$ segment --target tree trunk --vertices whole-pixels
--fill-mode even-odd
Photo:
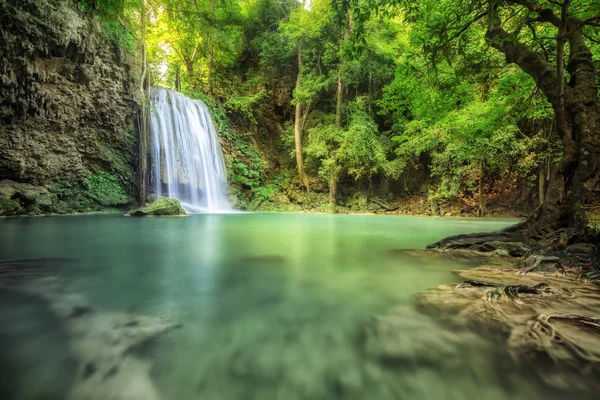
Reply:
[[[175,68],[175,87],[176,91],[181,91],[181,69],[180,64],[177,64]]]
[[[214,56],[214,40],[215,22],[215,18],[216,0],[211,0],[211,28],[210,37],[209,58],[208,75],[207,77],[209,89],[209,93],[212,97],[213,93],[213,78]]]
[[[341,65],[338,70],[337,79],[337,85],[336,110],[335,123],[337,128],[341,127],[341,107],[343,100],[343,84],[341,78]]]
[[[481,160],[480,164],[479,181],[478,187],[479,205],[479,217],[483,217],[486,213],[486,208],[484,192],[484,184],[483,186],[484,178],[484,168],[485,162]]]
[[[303,164],[302,145],[302,104],[297,99],[295,107],[294,132],[296,159],[296,164],[300,181],[304,186],[308,192],[310,191],[308,178],[304,170]],[[295,90],[298,91],[301,89],[302,72],[303,68],[302,47],[301,40],[298,43],[298,71]]]
[[[139,154],[139,163],[136,182],[137,190],[137,201],[141,206],[145,202],[146,196],[147,172],[147,153],[148,131],[148,115],[147,111],[149,98],[148,93],[149,89],[147,75],[146,29],[146,7],[145,0],[140,0],[141,32],[141,42],[142,70],[140,88],[142,103],[139,113],[138,127],[139,131],[139,144],[138,148]]]
[[[558,131],[563,143],[563,157],[557,168],[553,169],[546,193],[544,203],[524,222],[509,229],[515,231],[521,231],[529,237],[541,238],[561,228],[568,228],[568,241],[575,241],[583,236],[586,224],[584,205],[586,192],[598,189],[600,169],[600,104],[595,78],[596,71],[591,52],[585,43],[582,20],[568,16],[568,1],[566,1],[560,18],[540,14],[540,18],[545,18],[560,29],[557,38],[557,65],[553,67],[546,61],[545,57],[523,44],[502,28],[497,8],[503,3],[499,0],[490,0],[488,27],[486,38],[493,47],[505,54],[507,62],[516,64],[525,72],[534,78],[537,86],[552,104],[556,117]],[[564,78],[563,64],[564,40],[569,42],[569,56],[567,66],[571,80],[567,83]]]
[[[542,162],[540,162],[538,174],[539,175],[538,180],[538,186],[539,206],[540,206],[544,204],[545,196],[546,174],[545,168],[545,164]]]
[[[440,216],[440,211],[439,204],[437,198],[432,198],[430,201],[430,205],[432,216]]]
[[[195,78],[195,72],[194,61],[192,60],[185,60],[184,58],[183,62],[186,69],[187,75],[188,90],[189,89],[196,90],[197,88],[197,82]]]
[[[341,108],[343,100],[343,85],[341,79],[341,65],[339,66],[337,77],[337,87],[336,106],[335,125],[337,128],[341,128]],[[334,156],[330,166],[330,180],[329,184],[330,192],[330,203],[336,204],[337,194],[337,179],[336,174],[337,164]]]

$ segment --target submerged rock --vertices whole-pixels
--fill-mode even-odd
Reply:
[[[134,216],[167,216],[186,215],[185,211],[178,200],[174,199],[166,198],[153,202],[146,206],[130,211],[127,215]]]
[[[0,290],[11,290],[44,303],[48,310],[58,319],[68,339],[68,356],[74,360],[74,377],[68,394],[64,398],[71,400],[101,400],[105,399],[124,400],[159,400],[163,398],[151,377],[152,364],[150,360],[138,357],[139,350],[150,343],[155,339],[180,326],[163,318],[119,312],[99,310],[90,305],[83,296],[67,290],[66,281],[54,275],[56,263],[61,263],[61,259],[30,259],[0,262]]]
[[[580,391],[585,394],[600,391],[600,320],[597,313],[600,308],[600,291],[597,285],[582,282],[568,273],[558,275],[538,266],[526,274],[515,273],[514,268],[509,269],[490,266],[461,271],[459,275],[467,280],[461,285],[442,285],[416,296],[418,307],[423,311],[430,313],[454,325],[472,327],[503,342],[514,359],[548,360],[548,367],[533,370],[542,381],[556,389]],[[541,264],[552,266],[557,264],[559,258],[547,256],[530,256],[530,266]]]

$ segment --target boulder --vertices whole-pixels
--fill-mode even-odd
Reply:
[[[186,215],[185,211],[182,207],[179,201],[175,199],[166,198],[158,200],[146,206],[130,211],[127,215],[134,216],[167,216]]]

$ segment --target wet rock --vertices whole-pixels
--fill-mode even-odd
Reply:
[[[169,216],[186,215],[185,211],[178,200],[174,199],[165,198],[152,203],[144,207],[133,210],[128,213],[128,215],[133,216]]]

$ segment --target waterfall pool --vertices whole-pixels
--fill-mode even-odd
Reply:
[[[76,319],[91,313],[125,313],[165,318],[182,326],[159,337],[150,345],[132,348],[136,361],[125,352],[122,359],[111,359],[112,369],[97,378],[102,365],[75,353],[93,354],[95,343],[80,333],[75,347],[61,322],[40,298],[2,288],[0,307],[0,396],[5,399],[65,399],[77,379],[85,385],[97,385],[92,399],[110,398],[101,385],[118,375],[128,390],[137,390],[132,382],[151,382],[163,399],[481,399],[559,399],[565,397],[528,374],[529,367],[517,364],[498,346],[472,332],[453,330],[418,312],[411,302],[413,295],[433,286],[458,281],[452,270],[468,268],[479,263],[443,254],[412,251],[451,234],[498,230],[516,221],[509,220],[349,215],[249,214],[194,215],[184,218],[126,218],[114,215],[12,219],[0,219],[0,260],[44,259],[25,262],[48,264],[63,281],[61,296],[80,295],[91,306],[75,308],[69,318]],[[373,354],[370,333],[375,316],[388,315],[392,309],[396,323],[389,357]],[[149,378],[126,381],[142,367]],[[116,347],[122,338],[114,334],[110,339]],[[112,330],[109,319],[101,329]],[[124,395],[114,398],[142,398]],[[81,396],[71,391],[70,398]]]

